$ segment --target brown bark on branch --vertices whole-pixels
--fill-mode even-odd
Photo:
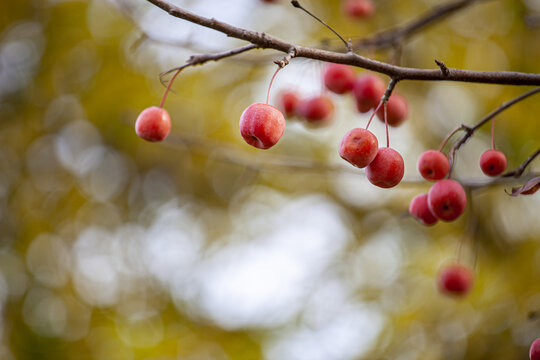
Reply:
[[[384,74],[396,80],[453,81],[477,83],[515,85],[533,85],[540,86],[540,74],[515,72],[500,72],[474,71],[448,68],[448,74],[445,76],[440,69],[417,69],[397,66],[374,60],[352,53],[340,53],[296,45],[267,34],[236,27],[212,18],[207,18],[178,7],[163,0],[146,0],[167,12],[172,16],[221,32],[229,36],[250,42],[260,48],[274,49],[288,54],[293,47],[296,52],[296,57],[302,57],[317,60],[345,64],[363,68]]]

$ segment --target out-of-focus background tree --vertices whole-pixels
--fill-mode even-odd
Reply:
[[[146,143],[135,135],[132,125],[141,109],[158,104],[163,90],[158,73],[184,63],[191,54],[227,50],[244,43],[174,18],[143,0],[80,1],[60,0],[3,1],[0,10],[0,359],[145,359],[281,359],[318,360],[381,359],[526,359],[529,343],[540,335],[540,322],[528,319],[527,313],[540,309],[540,196],[511,198],[498,186],[475,191],[465,214],[459,221],[426,229],[405,215],[410,199],[430,186],[417,180],[415,161],[423,150],[436,147],[445,134],[461,123],[471,124],[502,102],[528,90],[524,87],[454,83],[403,82],[398,87],[411,103],[409,122],[391,132],[391,142],[404,156],[407,182],[390,191],[374,188],[362,173],[347,166],[336,152],[344,132],[365,123],[366,117],[355,113],[351,97],[335,98],[337,110],[334,123],[323,129],[312,129],[291,121],[280,144],[265,152],[248,147],[237,133],[240,112],[252,102],[262,101],[277,58],[284,56],[271,51],[260,51],[186,70],[180,75],[166,104],[174,123],[171,135],[163,144]],[[535,0],[480,2],[423,31],[403,44],[401,64],[432,69],[434,57],[453,67],[479,70],[540,72],[539,2]],[[179,0],[174,3],[196,12],[253,30],[264,31],[296,43],[316,46],[332,34],[284,0],[274,6],[257,0]],[[440,2],[435,0],[378,0],[375,18],[359,23],[343,19],[339,1],[305,0],[306,5],[347,37],[360,37],[410,20]],[[540,145],[540,100],[532,98],[497,117],[496,142],[514,168]],[[458,254],[477,271],[474,288],[468,298],[457,300],[439,294],[434,283],[438,269]],[[307,95],[320,92],[321,63],[296,58],[278,75],[273,92],[292,87]],[[490,145],[487,128],[460,151],[455,175],[460,179],[482,179],[477,157]],[[366,52],[376,59],[391,61],[392,51]],[[385,130],[379,122],[372,127],[381,140]],[[476,224],[473,234],[465,229],[471,221]]]

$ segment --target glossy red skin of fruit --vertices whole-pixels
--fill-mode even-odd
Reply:
[[[494,150],[487,150],[481,155],[479,163],[482,170],[486,175],[491,176],[497,176],[503,173],[507,166],[507,160],[505,154],[500,151]]]
[[[342,158],[358,168],[363,168],[369,165],[373,160],[377,154],[378,150],[378,141],[374,134],[368,130],[360,128],[356,128],[349,131],[343,138],[340,144],[339,153]]]
[[[447,157],[442,152],[434,150],[428,150],[421,154],[418,160],[417,164],[417,168],[422,177],[428,180],[440,180],[444,178],[448,175],[450,167],[449,161]]]
[[[474,275],[472,270],[468,267],[458,264],[452,264],[454,265],[449,265],[443,268],[440,273],[438,279],[438,288],[442,293],[459,297],[464,296],[471,290],[473,283]]]
[[[165,110],[156,106],[152,106],[143,110],[138,117],[135,124],[135,130],[137,135],[144,140],[152,142],[156,142],[164,140],[169,134],[171,127],[171,121],[169,113]]]
[[[357,110],[362,113],[365,113],[372,109],[376,108],[385,92],[386,86],[383,80],[374,74],[365,74],[359,76],[354,83],[353,93],[356,100]]]
[[[248,144],[260,149],[267,149],[273,146],[279,141],[283,134],[285,129],[285,120],[283,114],[276,108],[268,104],[254,103],[245,109],[240,118],[239,126],[241,135]]]
[[[406,120],[408,113],[408,104],[406,99],[402,96],[398,94],[394,93],[390,96],[386,106],[387,110],[387,117],[388,125],[395,127],[399,126]],[[379,111],[377,112],[377,116],[384,124],[384,105],[379,108]]]
[[[362,19],[370,17],[374,15],[375,11],[375,6],[371,0],[345,0],[343,3],[343,12],[352,19]]]
[[[341,64],[329,63],[326,67],[324,72],[323,79],[325,85],[327,89],[337,94],[343,94],[349,92],[353,90],[356,77],[354,70],[349,66]]]
[[[430,211],[428,204],[428,193],[418,195],[412,199],[409,208],[409,213],[417,220],[421,223],[425,225],[432,225],[438,222],[438,218]]]
[[[293,91],[283,91],[278,95],[278,99],[279,109],[287,116],[294,116],[301,101],[301,100],[297,92]]]
[[[432,186],[428,193],[428,204],[429,208],[434,215],[441,220],[447,222],[455,220],[464,212],[467,201],[466,194],[461,184],[453,180],[447,179],[438,181]]]
[[[332,100],[326,96],[322,95],[307,99],[301,102],[298,108],[298,114],[304,118],[307,122],[313,125],[325,125],[331,122],[334,110],[334,105]]]
[[[530,360],[540,360],[540,338],[537,338],[531,345],[529,351],[529,356]]]
[[[404,162],[402,156],[396,151],[388,147],[384,147],[379,149],[375,158],[366,168],[366,174],[369,181],[374,185],[383,188],[390,188],[396,186],[402,180],[404,173]]]

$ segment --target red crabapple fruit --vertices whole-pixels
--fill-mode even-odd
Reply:
[[[503,152],[491,149],[486,151],[481,155],[479,163],[482,170],[486,175],[491,176],[497,176],[501,174],[506,168],[507,164],[507,160],[505,155]]]
[[[299,104],[301,100],[297,92],[293,91],[284,91],[279,94],[278,99],[278,106],[281,111],[287,116],[294,116],[296,113]]]
[[[433,214],[430,210],[428,204],[428,194],[420,194],[413,198],[409,206],[409,213],[417,220],[421,223],[425,225],[431,225],[435,224],[438,220]]]
[[[529,351],[529,356],[530,360],[540,360],[540,338],[537,338],[531,345]]]
[[[298,114],[304,118],[309,124],[316,125],[325,125],[331,122],[334,110],[334,105],[332,100],[326,96],[322,95],[307,99],[301,102],[298,108]]]
[[[389,98],[386,106],[387,116],[388,125],[395,127],[399,126],[406,120],[408,113],[408,107],[407,100],[402,96],[398,94],[394,93]],[[377,117],[384,123],[384,106],[381,106],[377,113]]]
[[[355,82],[353,92],[355,98],[358,111],[362,113],[365,113],[372,109],[376,108],[385,92],[386,86],[382,79],[381,79],[376,75],[367,73],[369,74],[360,75]]]
[[[360,128],[356,128],[349,131],[343,138],[340,144],[339,153],[342,158],[358,168],[364,168],[370,164],[378,153],[378,142],[376,137],[368,130]]]
[[[404,173],[404,162],[402,156],[396,151],[388,147],[384,147],[379,149],[375,158],[366,168],[366,174],[369,181],[374,185],[383,188],[390,188],[396,186],[402,180]]]
[[[444,267],[439,274],[438,281],[438,288],[442,293],[459,297],[464,296],[469,292],[472,286],[474,277],[473,271],[471,268],[458,264],[453,264]]]
[[[372,0],[345,0],[342,5],[343,11],[346,15],[352,19],[362,19],[370,17],[375,13],[375,7]]]
[[[447,179],[445,180],[441,180],[435,183],[428,192],[428,206],[432,213],[438,218],[443,221],[452,221],[458,218],[465,210],[467,200],[465,192],[461,184],[453,180]]]
[[[428,180],[440,180],[447,176],[449,172],[450,166],[448,158],[442,152],[434,150],[428,150],[421,154],[418,160],[417,165],[418,170],[422,176],[424,178]]]
[[[153,106],[143,110],[138,117],[135,124],[135,130],[137,135],[143,139],[152,142],[156,142],[164,140],[169,134],[171,127],[171,120],[167,111],[159,107]]]
[[[259,103],[254,103],[245,109],[240,118],[239,126],[241,135],[248,144],[260,149],[268,149],[277,143],[283,135],[285,128],[285,120],[283,114],[277,109],[271,105]]]
[[[351,67],[346,65],[333,63],[330,63],[326,66],[323,78],[324,83],[327,89],[337,94],[343,94],[349,92],[353,90],[356,76],[354,71]]]

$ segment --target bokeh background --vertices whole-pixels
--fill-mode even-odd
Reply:
[[[132,127],[140,110],[158,104],[164,89],[158,74],[183,63],[193,54],[227,50],[244,43],[171,17],[143,0],[16,0],[0,4],[0,337],[0,359],[198,360],[274,359],[323,360],[372,359],[526,359],[529,344],[540,335],[540,320],[529,319],[529,313],[540,310],[540,195],[510,198],[499,185],[473,190],[467,211],[458,222],[425,228],[406,215],[411,197],[430,189],[415,173],[416,158],[424,150],[437,147],[444,135],[461,123],[472,124],[501,103],[527,91],[527,87],[449,83],[402,82],[397,90],[409,100],[411,111],[407,124],[391,131],[391,145],[403,154],[406,165],[405,181],[395,189],[382,190],[367,183],[363,171],[354,169],[340,159],[336,149],[345,131],[365,124],[367,117],[356,113],[351,97],[335,97],[335,122],[318,130],[291,119],[281,143],[265,152],[247,146],[238,134],[238,119],[245,106],[263,100],[279,54],[262,50],[183,71],[165,105],[174,121],[171,135],[164,143],[147,143],[137,137]],[[536,0],[483,1],[403,42],[400,64],[433,69],[435,57],[456,68],[540,72],[540,3]],[[173,2],[198,13],[305,45],[318,46],[332,34],[284,0],[274,5],[257,0],[179,0]],[[346,37],[357,38],[406,22],[440,2],[436,0],[379,0],[375,17],[359,23],[343,18],[339,1],[301,1]],[[513,168],[540,146],[540,99],[534,96],[496,118],[496,146],[506,153]],[[321,93],[321,63],[296,58],[277,76],[272,97],[283,89],[296,89],[306,96]],[[457,258],[476,269],[475,287],[468,297],[458,300],[438,294],[435,284],[439,267]],[[459,152],[455,174],[460,181],[486,181],[477,166],[479,155],[490,146],[487,127]],[[393,49],[360,51],[382,61],[396,61]],[[371,126],[381,142],[385,131],[378,120]]]

